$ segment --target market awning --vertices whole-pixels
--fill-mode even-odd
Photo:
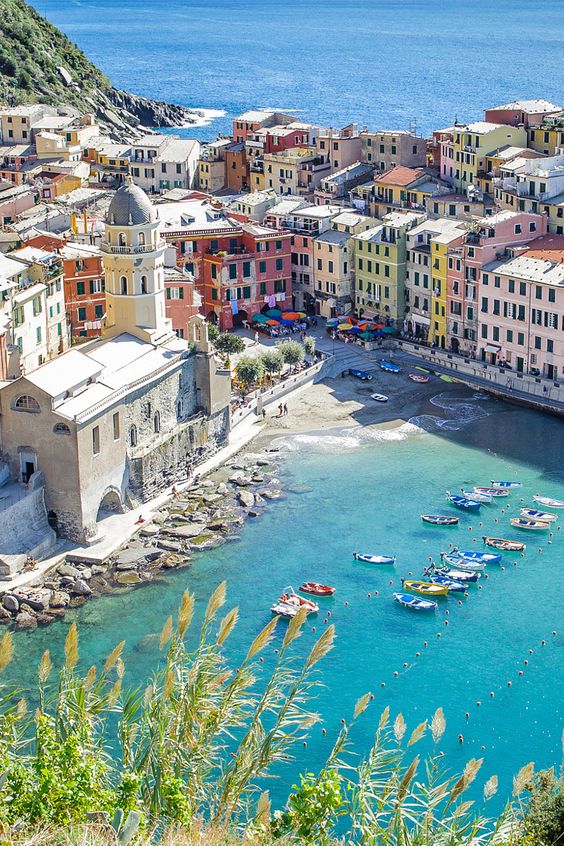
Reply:
[[[492,344],[488,344],[483,348],[485,352],[492,353],[496,354],[500,352],[501,348],[499,345]]]

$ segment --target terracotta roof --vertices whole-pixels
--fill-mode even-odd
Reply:
[[[549,234],[536,239],[529,243],[525,255],[530,258],[536,258],[564,264],[564,235]]]
[[[416,179],[425,174],[425,170],[422,168],[410,168],[403,166],[397,166],[376,178],[375,183],[388,184],[402,186],[406,186],[410,184]]]

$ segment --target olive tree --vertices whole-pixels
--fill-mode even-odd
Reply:
[[[239,336],[228,332],[223,332],[218,335],[214,342],[216,349],[221,353],[228,355],[236,354],[244,352],[245,346],[243,339]]]
[[[278,348],[283,358],[285,363],[289,364],[292,367],[296,365],[304,359],[304,347],[296,341],[292,340],[287,340],[279,344]]]
[[[281,352],[278,348],[266,351],[260,357],[264,367],[264,370],[269,374],[277,374],[282,370],[285,362]]]
[[[242,387],[243,393],[247,393],[250,387],[257,383],[264,374],[264,366],[262,360],[258,357],[245,356],[240,359],[236,367],[236,372],[237,378]]]

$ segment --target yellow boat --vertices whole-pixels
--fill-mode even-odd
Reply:
[[[448,592],[448,587],[438,584],[415,580],[402,580],[403,587],[410,591],[424,595],[433,595],[431,596],[446,595]]]

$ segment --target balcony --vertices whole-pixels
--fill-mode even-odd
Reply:
[[[235,248],[231,248],[223,250],[216,250],[208,249],[206,254],[220,258],[230,258],[247,257],[251,257],[255,255],[254,252],[248,251],[246,247],[239,247]]]
[[[104,252],[111,254],[143,254],[150,253],[166,245],[164,241],[159,241],[156,246],[150,245],[126,246],[120,246],[111,244],[108,242],[100,242],[100,249]]]

